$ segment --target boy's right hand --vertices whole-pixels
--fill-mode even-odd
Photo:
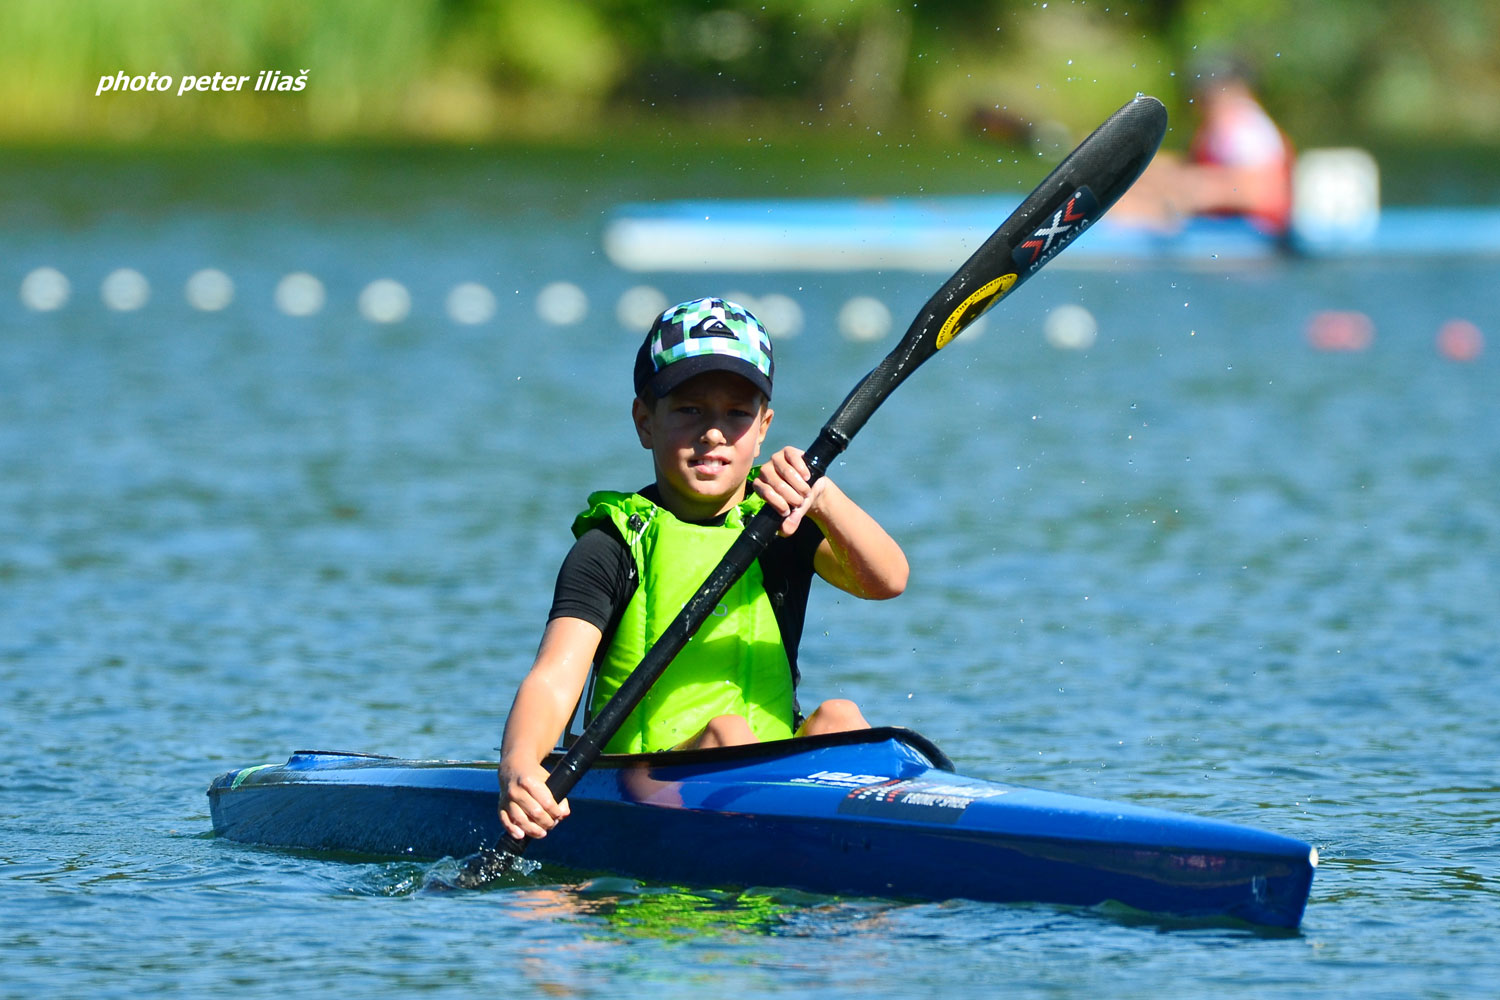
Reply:
[[[529,838],[540,839],[561,820],[571,814],[567,800],[557,802],[546,785],[548,773],[538,762],[505,760],[501,762],[499,768],[500,795],[498,814],[503,827],[510,836],[518,840]]]

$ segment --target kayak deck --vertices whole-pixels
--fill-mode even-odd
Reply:
[[[777,885],[829,894],[1095,905],[1112,900],[1145,911],[1191,918],[1228,917],[1275,927],[1298,927],[1311,884],[1317,854],[1301,841],[1240,826],[1156,809],[1032,789],[958,775],[942,752],[917,733],[888,728],[724,749],[603,757],[569,795],[573,815],[545,838],[528,844],[527,857],[541,862],[650,880],[701,885]],[[243,768],[217,777],[208,790],[215,832],[227,839],[264,845],[424,859],[467,855],[500,840],[495,763],[412,761],[370,755],[303,751],[282,764]]]

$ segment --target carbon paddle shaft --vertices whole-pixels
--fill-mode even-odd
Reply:
[[[1139,96],[1113,114],[1062,161],[923,307],[896,348],[861,380],[828,421],[804,456],[815,482],[891,392],[916,369],[998,301],[1038,271],[1107,210],[1134,183],[1154,155],[1164,135],[1168,118],[1163,104],[1153,97]],[[782,518],[768,505],[749,521],[726,555],[612,698],[593,719],[548,776],[547,787],[559,801],[566,796],[683,647],[707,619],[725,593],[776,536]],[[507,838],[499,850],[518,855],[524,845]]]

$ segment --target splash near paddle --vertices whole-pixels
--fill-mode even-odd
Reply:
[[[815,483],[895,388],[988,309],[1036,273],[1112,206],[1142,173],[1160,145],[1168,122],[1165,107],[1156,98],[1140,95],[1114,113],[1061,162],[925,304],[895,349],[859,382],[834,413],[803,457]],[[747,523],[742,534],[638,666],[550,772],[546,785],[557,800],[562,800],[597,759],[620,726],[717,605],[721,597],[775,537],[782,518],[769,505]],[[460,887],[480,887],[508,873],[525,846],[507,837],[496,847],[466,858],[456,882]]]

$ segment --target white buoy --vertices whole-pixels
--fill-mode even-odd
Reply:
[[[731,289],[720,297],[725,300],[740,305],[747,309],[753,314],[759,316],[760,302],[759,298],[746,291],[738,289]]]
[[[989,329],[990,313],[985,313],[973,321],[956,336],[955,342],[969,344],[983,337]]]
[[[324,287],[320,280],[314,276],[305,272],[294,272],[283,277],[278,284],[274,294],[274,300],[278,309],[286,315],[297,317],[304,317],[316,314],[323,308],[326,297]]]
[[[110,273],[102,282],[100,291],[103,302],[109,309],[117,311],[135,311],[145,306],[150,296],[150,288],[147,279],[139,272],[130,268],[120,268]]]
[[[64,307],[70,295],[71,289],[68,278],[55,268],[45,266],[34,269],[26,275],[21,284],[19,293],[21,301],[26,307],[35,311],[54,311]]]
[[[840,332],[846,339],[862,342],[876,341],[886,336],[891,328],[891,315],[887,307],[880,300],[867,296],[856,296],[845,303],[838,314],[837,325]]]
[[[804,314],[799,304],[791,297],[778,293],[772,293],[758,298],[758,308],[752,311],[766,327],[773,340],[790,339],[801,333],[804,325]]]
[[[392,279],[377,279],[366,286],[359,295],[357,304],[361,315],[371,322],[386,324],[403,321],[410,314],[411,298],[407,289],[400,283]]]
[[[1047,315],[1044,326],[1044,334],[1048,343],[1054,347],[1066,350],[1085,350],[1093,346],[1097,338],[1098,328],[1096,320],[1086,308],[1075,304],[1067,304],[1056,307]]]
[[[654,287],[646,285],[638,285],[626,290],[617,301],[615,312],[616,318],[621,327],[630,331],[643,334],[650,329],[656,318],[667,309],[670,304],[662,292]]]
[[[193,308],[209,312],[222,310],[232,302],[234,295],[234,283],[223,271],[210,268],[197,271],[188,280],[184,288],[184,294],[187,301]]]
[[[573,325],[582,321],[588,313],[588,302],[585,293],[576,285],[562,280],[548,284],[538,294],[535,304],[537,314],[543,321],[552,325],[561,326]]]
[[[497,300],[493,292],[485,286],[475,282],[466,282],[456,286],[449,292],[446,302],[446,309],[449,316],[454,322],[466,325],[478,325],[486,322],[493,318],[497,310]]]

